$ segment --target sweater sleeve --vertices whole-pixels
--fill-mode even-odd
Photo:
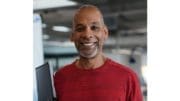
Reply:
[[[54,84],[56,95],[57,100],[58,98],[58,94],[57,85],[57,81],[58,83],[56,75],[52,76],[54,77]]]
[[[127,89],[128,87],[127,95],[126,99],[128,99],[125,101],[143,101],[143,98],[140,86],[140,83],[137,76],[133,71],[129,76],[128,80],[128,84],[126,85],[128,85]]]
[[[62,76],[60,72],[56,72],[54,76],[54,84],[56,95],[57,100],[59,101],[60,97],[60,91],[59,90],[61,89],[60,86],[62,80]]]

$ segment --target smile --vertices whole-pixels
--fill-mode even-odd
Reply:
[[[95,46],[96,42],[88,42],[84,43],[79,43],[83,46],[88,47]]]

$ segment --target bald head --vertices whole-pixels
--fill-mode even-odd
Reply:
[[[98,8],[92,5],[85,5],[81,7],[76,11],[76,12],[74,16],[73,23],[73,30],[70,39],[74,42],[77,49],[81,57],[81,59],[84,58],[88,59],[92,58],[96,58],[102,55],[102,48],[105,40],[107,39],[108,35],[108,30],[106,26],[104,24],[103,18],[102,14]]]
[[[104,25],[104,21],[101,11],[99,10],[100,9],[93,5],[84,5],[80,7],[75,13],[73,20],[73,27],[74,25],[77,21],[79,19],[83,16],[84,17],[85,17],[89,16],[90,18],[90,15],[94,16],[99,18],[102,25]]]

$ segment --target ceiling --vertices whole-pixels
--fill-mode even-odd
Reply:
[[[43,34],[49,36],[49,38],[44,40],[45,43],[49,44],[53,42],[67,42],[71,33],[71,31],[65,32],[56,31],[52,30],[53,26],[65,26],[69,28],[73,27],[72,26],[72,20],[75,10],[79,7],[84,4],[92,4],[98,6],[102,12],[104,17],[105,23],[108,26],[110,35],[109,34],[109,39],[106,41],[105,46],[106,49],[113,48],[128,48],[133,49],[137,47],[141,47],[145,49],[146,49],[147,45],[147,1],[145,0],[71,0],[71,1],[76,3],[76,5],[64,6],[59,7],[59,6],[50,7],[38,9],[38,6],[35,10],[34,8],[34,13],[38,13],[40,14],[42,18],[42,22],[45,26],[43,28]],[[33,1],[37,1],[39,0],[35,0]]]

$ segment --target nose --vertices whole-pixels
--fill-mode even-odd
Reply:
[[[90,27],[87,27],[82,36],[83,38],[88,39],[92,38],[93,37],[93,33]]]

